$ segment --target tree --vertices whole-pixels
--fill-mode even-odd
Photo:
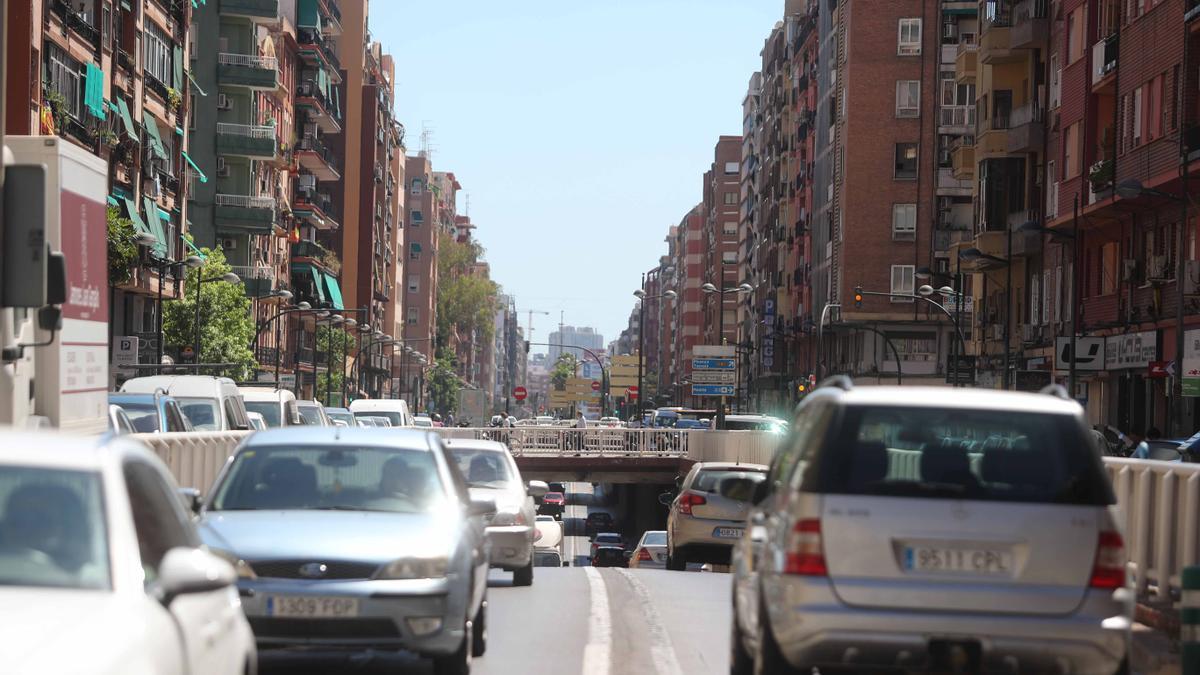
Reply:
[[[564,387],[568,379],[575,377],[578,362],[576,358],[573,354],[566,352],[562,352],[558,357],[552,369],[550,378],[556,389],[560,389]]]
[[[348,363],[348,356],[354,349],[354,336],[349,332],[339,327],[319,326],[316,333],[316,353],[325,355],[327,366],[331,371],[328,376],[318,373],[316,381],[316,399],[323,402],[329,401],[330,405],[344,404],[341,399],[343,390],[344,376],[343,367]],[[326,383],[328,379],[331,396],[326,398]]]
[[[438,258],[437,333],[439,344],[447,344],[451,334],[468,335],[474,334],[482,344],[492,339],[494,329],[494,319],[499,288],[496,283],[477,273],[475,269],[483,254],[483,248],[474,242],[458,242],[452,235],[442,234],[439,240]]]
[[[232,270],[221,250],[200,249],[206,261],[202,266],[187,271],[184,292],[181,298],[165,304],[163,315],[164,344],[176,348],[193,345],[195,337],[196,300],[196,283],[202,277],[200,305],[201,327],[200,352],[197,356],[198,363],[229,363],[234,365],[221,370],[223,374],[238,380],[247,380],[257,365],[250,346],[255,334],[255,325],[250,313],[250,301],[245,295],[243,286],[219,280],[220,276]]]
[[[133,269],[138,264],[138,252],[136,240],[137,232],[131,220],[121,216],[118,208],[109,205],[107,209],[107,243],[109,270],[109,281],[111,285],[121,285],[131,280]]]
[[[457,411],[458,400],[461,385],[455,373],[453,359],[446,353],[444,348],[440,348],[433,367],[429,372],[428,388],[430,405],[433,411],[437,412],[445,417]]]

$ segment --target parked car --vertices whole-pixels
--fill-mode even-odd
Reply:
[[[585,535],[590,537],[599,532],[613,530],[613,521],[611,514],[601,511],[589,511],[585,519]]]
[[[591,565],[594,567],[628,567],[628,559],[623,548],[612,546],[606,546],[595,550],[591,556]]]
[[[120,407],[126,414],[138,433],[188,432],[193,430],[193,426],[177,400],[161,391],[151,393],[136,394],[120,393],[109,393],[108,398],[109,403]]]
[[[670,507],[667,526],[668,538],[667,569],[683,571],[689,562],[728,564],[733,545],[742,536],[749,507],[748,501],[728,498],[717,491],[721,480],[733,477],[751,480],[765,480],[768,467],[764,465],[720,462],[695,463],[688,474],[680,481],[678,494],[673,499],[668,492],[660,496],[660,501]]]
[[[719,425],[715,417],[709,421],[708,427],[715,430],[744,431],[766,431],[780,434],[786,432],[786,423],[781,419],[761,414],[732,414],[724,416],[724,422]]]
[[[159,391],[174,398],[195,429],[199,431],[229,431],[250,429],[243,399],[235,383],[230,378],[196,375],[158,375],[133,378],[122,384],[121,392],[151,394]]]
[[[541,503],[538,509],[538,513],[553,516],[560,519],[565,509],[565,497],[562,492],[546,492],[542,497]]]
[[[365,415],[361,416],[355,416],[359,426],[376,427],[392,427],[391,421],[388,417],[371,415]]]
[[[247,411],[259,413],[263,418],[267,427],[274,428],[285,426],[295,426],[303,424],[295,396],[292,391],[285,389],[276,389],[268,387],[244,387],[238,387]]]
[[[419,414],[414,416],[414,426],[420,428],[434,428],[434,422],[429,415]]]
[[[633,554],[629,561],[629,567],[633,568],[654,569],[665,569],[667,557],[667,531],[645,531],[633,550]]]
[[[252,430],[259,431],[264,430],[268,428],[264,416],[260,413],[248,410],[247,415]]]
[[[126,412],[119,406],[111,403],[108,407],[108,430],[117,435],[137,433],[137,430]]]
[[[351,402],[350,409],[356,417],[369,415],[386,417],[390,422],[390,426],[397,427],[414,427],[413,417],[405,400],[396,399],[358,399]]]
[[[486,650],[486,602],[489,549],[483,518],[495,512],[493,501],[474,499],[438,437],[417,431],[384,433],[370,429],[304,427],[268,430],[246,437],[221,472],[200,513],[200,528],[206,544],[240,566],[239,590],[260,650],[315,648],[360,652],[409,651],[433,658],[436,673],[467,673],[471,659]]]
[[[547,485],[540,481],[524,482],[517,466],[506,446],[495,441],[467,439],[446,439],[444,443],[466,481],[473,498],[494,500],[497,512],[487,520],[486,532],[491,548],[491,566],[513,572],[513,586],[530,586],[533,582],[533,554],[535,535],[535,510],[531,494],[545,494]]]
[[[6,673],[83,673],[121,675],[128,673],[241,675],[254,672],[257,660],[253,636],[240,608],[233,567],[202,548],[196,530],[177,495],[175,483],[160,460],[139,443],[121,437],[79,438],[51,432],[2,432],[0,436],[0,618],[5,637],[0,642],[0,660]]]
[[[751,530],[740,539],[733,563],[732,672],[801,672],[843,664],[852,649],[856,667],[871,671],[911,662],[939,670],[1037,672],[1128,673],[1133,597],[1126,575],[1126,553],[1111,486],[1090,438],[1083,409],[1059,388],[1051,395],[962,388],[858,387],[843,377],[810,393],[797,409],[788,443],[774,457],[767,480],[725,479],[720,488],[727,496],[752,499]]]
[[[534,550],[533,559],[533,565],[536,567],[559,567],[568,566],[568,563],[562,560],[561,554],[557,549],[545,548],[538,548]]]
[[[333,425],[332,419],[328,417],[322,404],[314,400],[302,400],[297,402],[297,406],[299,410],[302,424],[310,426],[323,426],[328,427]]]
[[[603,532],[597,534],[593,539],[591,544],[590,553],[594,556],[599,549],[605,547],[616,547],[624,550],[625,546],[623,537],[619,533],[609,532]]]
[[[331,408],[327,407],[325,410],[326,414],[334,423],[341,422],[348,427],[352,427],[357,426],[356,418],[352,412],[347,408],[335,407]]]

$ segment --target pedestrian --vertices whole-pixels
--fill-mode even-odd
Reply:
[[[1144,438],[1138,444],[1131,456],[1132,458],[1141,459],[1148,459],[1150,456],[1150,447],[1149,442],[1159,440],[1161,436],[1161,432],[1155,427],[1151,426],[1146,432]]]
[[[581,410],[578,414],[578,417],[574,426],[581,429],[586,428],[587,424],[586,418],[583,412]]]

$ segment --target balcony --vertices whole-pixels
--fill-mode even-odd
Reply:
[[[951,145],[952,175],[958,180],[973,180],[975,173],[975,146],[973,137],[965,136],[954,140]]]
[[[970,231],[966,229],[936,229],[934,232],[934,247],[937,252],[948,251],[954,246],[957,245],[967,244],[973,239]]]
[[[313,190],[297,190],[296,196],[292,204],[293,214],[308,224],[320,230],[331,230],[339,228],[338,214],[331,198],[326,194],[317,192]]]
[[[296,95],[296,105],[303,108],[307,111],[309,120],[313,122],[326,134],[337,134],[342,132],[341,114],[335,103],[324,94],[313,80],[304,80],[298,85]]]
[[[937,176],[937,190],[939,195],[968,197],[971,196],[973,187],[973,180],[969,178],[961,179],[955,176],[952,168],[939,168]]]
[[[279,0],[220,0],[220,14],[224,16],[233,16],[249,18],[257,23],[272,24],[279,20]]]
[[[1045,47],[1048,43],[1049,33],[1049,8],[1050,0],[1023,0],[1016,5],[1013,12],[1013,22],[1010,35],[1010,46],[1014,49],[1032,49]]]
[[[990,9],[991,17],[980,17],[983,28],[979,41],[979,62],[989,65],[1008,63],[1021,60],[1026,57],[1021,51],[1014,49],[1011,43],[1012,7],[1008,0],[997,0],[996,4]]]
[[[268,295],[275,290],[276,277],[275,268],[264,266],[232,266],[232,271],[241,278],[246,295],[253,298],[260,298]]]
[[[971,247],[978,249],[984,255],[1001,260],[990,260],[985,257],[979,259],[971,263],[978,269],[991,269],[1002,265],[1007,252],[1007,234],[1003,229],[978,231],[974,236]]]
[[[219,154],[230,155],[270,161],[274,161],[278,153],[278,144],[276,138],[276,128],[272,126],[246,125],[241,124],[217,123],[217,150]]]
[[[271,234],[276,220],[276,201],[270,197],[224,194],[219,193],[214,196],[216,226],[219,230],[250,234]]]
[[[957,83],[962,84],[974,81],[977,73],[977,65],[978,45],[972,42],[960,42],[957,48],[957,52],[955,62],[955,78]]]
[[[53,0],[49,3],[51,14],[60,18],[64,25],[74,31],[80,36],[91,46],[95,47],[100,41],[100,31],[94,24],[96,19],[95,12],[75,11],[67,0]]]
[[[945,106],[939,108],[939,127],[947,128],[939,133],[966,133],[973,132],[975,124],[975,105],[959,105]]]
[[[218,83],[224,86],[235,86],[267,91],[277,89],[279,82],[278,60],[274,57],[229,53],[219,53],[218,58]]]
[[[303,240],[292,245],[291,254],[293,261],[298,258],[307,261],[319,261],[323,260],[327,253],[325,248],[313,241],[307,240]]]
[[[1119,34],[1114,33],[1105,39],[1101,39],[1092,46],[1092,57],[1093,69],[1091,79],[1091,85],[1093,92],[1098,92],[1111,89],[1115,90],[1116,74],[1119,58]]]
[[[981,124],[981,130],[976,140],[975,151],[975,161],[980,161],[991,158],[1008,156],[1008,138],[1011,109],[994,110],[993,116]]]
[[[341,83],[340,68],[340,62],[335,52],[335,42],[320,32],[311,28],[300,28],[297,32],[297,39],[300,49],[299,53],[302,60],[310,66],[324,69],[334,83]]]
[[[296,155],[301,166],[322,181],[332,181],[340,179],[340,174],[339,170],[340,162],[328,148],[315,138],[311,137],[304,137],[299,142],[296,148]]]
[[[327,0],[323,3],[325,11],[323,25],[323,29],[330,35],[335,37],[341,35],[342,31],[341,20],[341,13],[338,4],[338,0]]]
[[[1042,151],[1045,135],[1045,128],[1043,119],[1044,111],[1040,104],[1035,101],[1031,101],[1011,111],[1009,122],[1009,132],[1007,138],[1007,148],[1009,153],[1035,153]]]

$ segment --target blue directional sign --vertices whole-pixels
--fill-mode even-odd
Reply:
[[[692,366],[693,370],[735,370],[735,360],[724,358],[696,358],[692,360]]]
[[[735,388],[733,385],[699,384],[692,384],[692,396],[733,396]]]

